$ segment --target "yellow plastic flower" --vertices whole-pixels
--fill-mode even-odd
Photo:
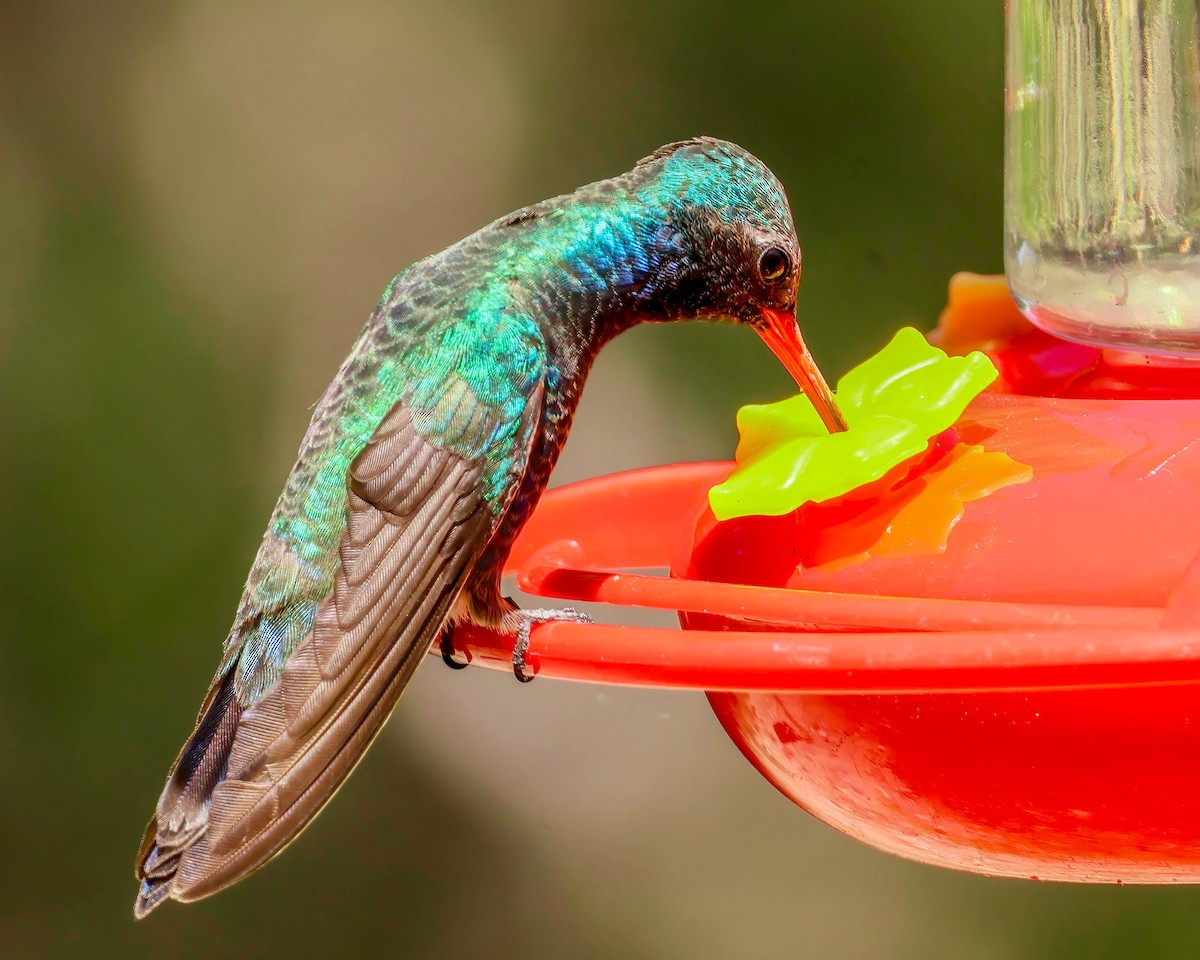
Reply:
[[[728,478],[710,490],[709,499],[714,515],[720,520],[749,515],[785,516],[806,502],[822,502],[849,492],[884,475],[895,466],[925,450],[930,439],[953,425],[970,401],[997,377],[997,369],[983,353],[975,352],[963,357],[950,357],[932,345],[914,328],[903,328],[884,349],[847,373],[839,382],[835,396],[849,429],[829,435],[809,400],[802,394],[774,404],[743,406],[736,419],[741,437],[736,453],[737,465]]]

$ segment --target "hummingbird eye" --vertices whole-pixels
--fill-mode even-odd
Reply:
[[[779,280],[786,275],[790,267],[790,260],[786,252],[778,247],[772,246],[763,251],[759,258],[758,267],[760,276],[764,281],[771,282]]]

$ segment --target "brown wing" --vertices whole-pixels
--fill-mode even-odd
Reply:
[[[354,767],[383,724],[426,651],[443,628],[475,558],[503,512],[482,503],[482,458],[470,459],[438,447],[421,437],[407,408],[396,407],[352,466],[348,496],[348,526],[340,544],[340,562],[332,593],[318,608],[312,633],[287,662],[279,682],[248,707],[238,706],[229,675],[214,685],[192,740],[183,752],[144,839],[137,874],[143,882],[135,912],[140,917],[168,897],[187,902],[212,894],[240,879],[275,855],[315,816]],[[540,383],[526,404],[509,491],[516,489],[541,412],[542,390]],[[205,750],[204,762],[186,763],[188,778],[177,775],[190,748]],[[470,413],[474,427],[489,430],[488,416],[477,409]]]

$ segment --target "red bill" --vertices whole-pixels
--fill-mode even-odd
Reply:
[[[814,406],[827,429],[832,433],[847,430],[847,424],[836,404],[833,394],[805,344],[792,314],[763,307],[762,312],[766,323],[755,330],[793,377]]]

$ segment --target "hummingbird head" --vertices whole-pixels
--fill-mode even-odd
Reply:
[[[638,197],[657,213],[659,228],[653,245],[655,265],[645,289],[638,293],[646,319],[668,321],[698,318],[746,324],[757,332],[805,391],[831,432],[847,428],[828,386],[805,345],[795,319],[796,296],[801,272],[801,252],[785,190],[772,172],[754,156],[734,143],[708,138],[699,138],[664,146],[638,163],[631,174],[639,180]]]

